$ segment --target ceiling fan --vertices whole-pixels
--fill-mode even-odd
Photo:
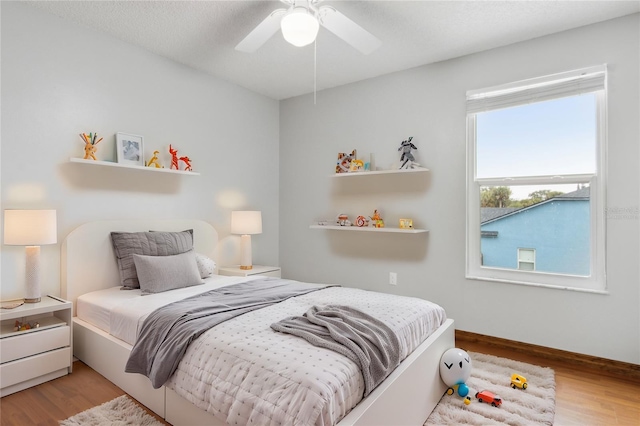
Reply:
[[[279,0],[289,6],[287,9],[277,9],[272,12],[235,47],[236,50],[248,53],[253,53],[258,49],[280,29],[288,42],[299,47],[307,45],[314,41],[320,26],[324,27],[364,54],[369,54],[380,46],[381,41],[360,26],[329,5],[317,6],[324,0]]]

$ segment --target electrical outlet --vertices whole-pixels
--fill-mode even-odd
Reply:
[[[393,272],[390,272],[389,277],[389,284],[392,285],[397,285],[397,273]]]

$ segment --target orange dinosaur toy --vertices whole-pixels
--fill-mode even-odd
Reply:
[[[178,159],[182,161],[185,163],[185,171],[192,171],[191,161],[189,157],[185,156],[181,157]]]

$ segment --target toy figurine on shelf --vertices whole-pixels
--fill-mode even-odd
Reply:
[[[172,148],[171,144],[170,143],[169,150],[170,155],[171,153],[172,158],[171,163],[171,167],[169,168],[179,170],[178,160],[178,156],[177,155],[178,151],[177,150]]]
[[[337,224],[340,226],[350,226],[352,225],[350,220],[348,219],[348,215],[346,214],[339,214],[337,220]]]
[[[350,154],[344,153],[338,153],[338,160],[336,166],[336,173],[346,173],[350,171],[350,166],[352,160],[356,159],[356,151],[354,148]]]
[[[361,160],[356,159],[352,159],[350,163],[349,171],[352,172],[356,172],[363,171],[364,169],[364,162]]]
[[[374,213],[372,217],[371,215],[371,219],[373,226],[375,226],[377,228],[383,228],[384,226],[384,222],[379,213],[377,209],[373,211],[375,212]]]
[[[97,149],[96,145],[104,138],[101,138],[96,141],[97,133],[90,133],[89,135],[82,133],[79,135],[85,144],[84,151],[85,152],[84,159],[90,159],[97,160],[95,156]]]
[[[359,215],[356,219],[356,226],[360,227],[364,227],[368,226],[369,221],[365,216]]]
[[[33,328],[39,328],[40,324],[37,322],[33,323],[33,325],[28,323],[21,323],[20,321],[16,320],[14,324],[14,331],[24,331],[29,330]]]
[[[410,141],[414,138],[410,136],[408,140],[402,141],[398,151],[403,151],[400,159],[401,165],[399,169],[410,169],[415,167],[420,165],[415,162],[415,158],[411,152],[412,149],[417,149],[417,147]]]
[[[399,225],[400,229],[413,229],[413,223],[412,219],[401,218],[400,220],[399,218]]]
[[[158,157],[159,151],[155,150],[152,157],[146,165],[148,167],[162,168],[164,167],[159,164]]]
[[[191,161],[189,157],[185,156],[181,157],[178,159],[185,163],[185,171],[192,171]]]

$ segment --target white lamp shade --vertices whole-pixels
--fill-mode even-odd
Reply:
[[[5,210],[4,223],[4,244],[9,245],[36,246],[57,243],[57,233],[56,210]]]
[[[245,235],[258,234],[262,234],[262,226],[261,211],[233,211],[231,218],[231,233],[236,234]]]
[[[317,35],[319,28],[319,22],[305,7],[295,7],[288,12],[281,20],[281,31],[286,41],[295,46],[300,47],[305,46],[313,42]]]

